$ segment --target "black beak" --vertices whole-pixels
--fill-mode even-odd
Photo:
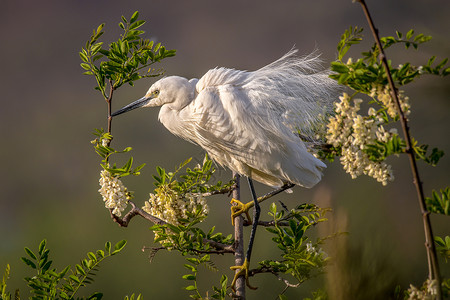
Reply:
[[[111,114],[113,117],[132,110],[142,107],[149,103],[151,101],[152,97],[146,97],[146,96],[129,104]]]

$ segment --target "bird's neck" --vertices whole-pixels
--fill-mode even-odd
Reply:
[[[159,121],[173,134],[179,136],[183,138],[187,138],[182,134],[186,129],[186,122],[183,122],[183,118],[180,117],[180,112],[181,114],[182,110],[174,109],[169,105],[167,104],[162,106],[160,111],[159,114]]]

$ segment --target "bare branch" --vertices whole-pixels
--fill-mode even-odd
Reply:
[[[164,247],[149,247],[143,246],[142,251],[143,252],[145,252],[145,250],[150,250],[149,259],[150,264],[153,260],[156,254],[161,250],[168,250]]]
[[[132,218],[138,215],[147,220],[155,224],[160,225],[166,225],[166,222],[152,215],[137,207],[132,201],[128,201],[133,208],[122,218],[117,216],[112,213],[112,209],[110,209],[111,218],[121,227],[127,227]],[[202,243],[208,244],[215,249],[219,254],[228,253],[235,253],[234,245],[228,245],[204,238]]]
[[[442,300],[441,289],[441,283],[439,267],[434,243],[434,239],[429,214],[431,214],[427,211],[422,183],[420,177],[409,131],[408,121],[401,107],[396,87],[391,74],[386,56],[383,49],[380,39],[378,35],[378,30],[375,26],[367,6],[364,0],[357,0],[361,5],[367,20],[375,41],[380,52],[380,58],[386,73],[392,96],[398,111],[402,128],[406,143],[406,151],[408,155],[413,178],[413,182],[416,188],[417,195],[422,214],[425,234],[425,244],[427,252],[429,271],[429,280],[436,280],[438,293],[437,298]]]

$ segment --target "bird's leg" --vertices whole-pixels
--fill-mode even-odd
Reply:
[[[233,198],[230,203],[235,205],[231,206],[231,220],[233,227],[234,225],[234,218],[242,214],[243,213],[245,213],[249,222],[251,222],[251,220],[250,216],[248,212],[255,204],[256,202],[254,201],[249,202],[245,204],[240,201]],[[296,184],[289,183],[287,183],[282,186],[256,199],[258,203],[260,203],[269,198],[288,189],[293,187]]]
[[[248,181],[252,196],[253,202],[255,207],[253,213],[253,221],[248,248],[247,249],[246,256],[243,265],[230,267],[231,270],[239,270],[235,275],[231,285],[231,286],[234,291],[236,280],[241,276],[245,276],[246,281],[246,285],[251,289],[257,289],[249,284],[249,280],[248,276],[250,260],[254,241],[259,219],[261,209],[255,192],[252,180],[248,176]]]

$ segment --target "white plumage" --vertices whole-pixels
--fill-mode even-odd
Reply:
[[[221,165],[270,186],[280,186],[288,182],[310,188],[320,181],[325,164],[308,152],[307,145],[299,137],[299,133],[310,140],[314,140],[316,127],[331,110],[337,85],[328,76],[328,72],[317,72],[320,62],[319,57],[312,55],[301,59],[295,55],[296,50],[292,50],[280,59],[256,71],[250,72],[224,68],[217,68],[210,70],[201,78],[188,80],[182,77],[172,76],[161,79],[152,85],[144,97],[126,106],[112,115],[114,116],[139,107],[162,106],[158,118],[170,132],[184,139],[199,145],[206,150],[211,158]]]

